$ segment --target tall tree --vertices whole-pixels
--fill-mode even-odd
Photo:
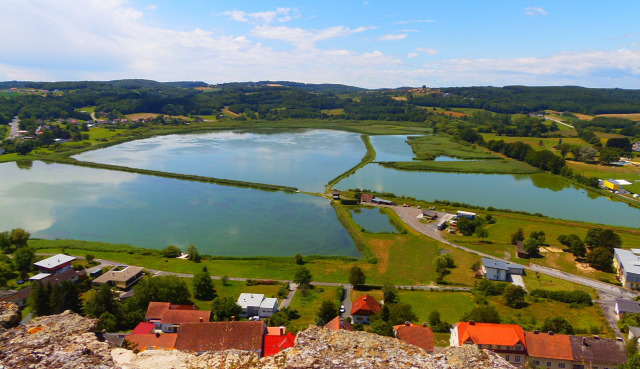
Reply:
[[[213,282],[209,273],[205,268],[199,273],[195,275],[192,281],[193,290],[193,294],[196,299],[209,301],[214,299],[217,295]]]
[[[211,310],[213,314],[215,321],[226,321],[231,320],[232,317],[238,317],[242,312],[242,308],[236,302],[233,298],[229,296],[223,297],[217,297],[212,301]]]
[[[35,316],[40,316],[49,315],[51,311],[49,301],[50,297],[45,286],[44,286],[38,281],[31,286],[32,290],[28,300],[28,303],[32,310]]]
[[[84,310],[87,315],[94,318],[100,318],[100,316],[106,312],[116,315],[118,314],[118,305],[115,299],[115,295],[108,284],[102,284],[99,288],[85,303]]]
[[[350,270],[349,280],[350,284],[351,284],[357,288],[361,286],[365,285],[366,280],[366,276],[362,270],[359,266],[353,266]]]
[[[28,241],[30,237],[30,233],[21,228],[11,229],[11,244],[15,246],[16,247],[23,247],[27,246]]]
[[[200,262],[201,258],[200,253],[199,255],[198,249],[195,245],[191,245],[187,248],[188,258],[190,260],[196,262]]]
[[[518,241],[524,241],[524,232],[522,228],[519,228],[516,232],[511,235],[511,242],[514,246],[517,242]]]
[[[603,232],[603,228],[593,228],[595,229],[590,229],[588,230],[584,241],[587,245],[588,247],[592,249],[598,246],[600,234]]]
[[[323,300],[321,305],[317,312],[317,325],[322,326],[329,322],[337,316],[338,316],[338,309],[334,302],[330,300]]]
[[[153,301],[162,302],[168,302],[176,304],[190,304],[191,293],[185,281],[174,275],[163,276],[143,279],[134,287],[134,299],[139,309],[147,309],[149,302]]]
[[[309,270],[305,267],[301,266],[296,271],[294,275],[293,282],[299,285],[309,286],[313,279],[313,278]]]
[[[14,253],[12,260],[16,269],[16,270],[23,271],[29,270],[31,268],[35,258],[35,253],[33,249],[27,246],[18,247]]]

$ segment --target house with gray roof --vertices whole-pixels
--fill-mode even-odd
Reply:
[[[242,309],[241,317],[249,317],[258,316],[261,318],[266,318],[270,317],[278,311],[278,302],[277,298],[265,298],[264,294],[241,293],[237,301],[237,303]]]
[[[491,280],[504,281],[508,281],[511,274],[524,275],[524,267],[520,265],[511,263],[501,260],[486,258],[482,258],[482,273],[487,279]]]
[[[628,299],[617,298],[615,302],[614,310],[617,315],[618,319],[621,318],[622,314],[627,313],[636,313],[640,314],[640,302]]]
[[[613,263],[617,272],[617,277],[623,285],[624,287],[634,289],[640,289],[640,249],[633,249],[629,250],[621,249],[614,249],[614,258]]]

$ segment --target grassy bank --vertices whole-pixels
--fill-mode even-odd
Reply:
[[[43,158],[42,161],[101,169],[110,170],[162,177],[174,179],[211,183],[221,185],[250,188],[255,189],[269,191],[277,191],[294,192],[298,189],[294,187],[233,180],[193,175],[167,172],[114,165],[74,160],[70,158],[65,159],[59,158]]]
[[[362,134],[361,138],[366,148],[366,152],[364,156],[360,162],[356,165],[350,169],[336,177],[328,182],[327,186],[329,189],[339,182],[343,179],[355,173],[359,169],[370,163],[375,160],[376,154],[375,149],[371,143],[368,135]]]
[[[371,262],[374,262],[373,255],[371,253],[371,246],[363,236],[363,234],[360,230],[360,226],[354,221],[347,210],[341,205],[334,201],[332,201],[331,204],[336,213],[337,218],[346,229],[353,240],[356,246],[360,252],[364,255],[365,259],[367,259]]]
[[[540,172],[540,170],[525,163],[509,159],[503,159],[501,160],[487,160],[465,161],[434,161],[426,160],[407,162],[380,162],[381,165],[389,168],[412,171],[430,171],[445,172],[468,173],[503,174],[528,174]]]
[[[423,160],[432,160],[439,156],[448,156],[457,158],[470,160],[485,159],[499,159],[500,157],[492,153],[481,147],[462,141],[453,140],[451,136],[445,135],[430,135],[426,136],[420,136],[408,137],[408,142],[417,158]]]

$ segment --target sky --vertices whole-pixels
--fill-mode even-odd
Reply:
[[[254,1],[190,0],[0,0],[0,80],[59,81],[141,78],[162,81],[202,81],[213,84],[228,82],[279,80],[313,83],[336,83],[368,88],[385,88],[426,85],[430,87],[527,85],[531,86],[572,85],[595,87],[640,89],[640,1],[544,0],[393,0]]]

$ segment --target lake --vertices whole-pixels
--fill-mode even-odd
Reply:
[[[631,207],[624,203],[611,200],[603,196],[596,195],[559,178],[545,173],[539,173],[528,175],[470,174],[395,170],[375,164],[369,164],[335,186],[340,189],[364,188],[380,192],[388,192],[423,199],[428,201],[437,199],[461,202],[481,206],[527,211],[531,213],[539,212],[550,217],[630,227],[640,227],[640,209]]]
[[[388,216],[382,212],[382,209],[375,207],[376,208],[362,207],[350,208],[350,215],[356,223],[367,231],[373,233],[399,233],[395,226],[392,225]]]
[[[224,131],[194,134],[160,136],[128,142],[110,147],[83,153],[73,157],[79,160],[169,172],[295,187],[301,190],[313,192],[322,192],[328,181],[356,165],[364,156],[366,149],[359,134],[340,131],[295,129],[289,130],[264,129],[249,131]]]
[[[270,192],[112,171],[39,162],[29,164],[11,162],[0,165],[0,231],[21,227],[31,232],[33,237],[48,239],[77,239],[115,243],[125,243],[142,247],[160,249],[172,244],[184,249],[192,243],[203,253],[213,255],[238,256],[291,256],[297,254],[343,255],[354,256],[360,255],[347,231],[339,222],[328,200],[310,195]]]
[[[370,140],[376,151],[376,161],[412,161],[415,156],[411,147],[407,142],[407,135],[390,135],[386,136],[370,136]]]

